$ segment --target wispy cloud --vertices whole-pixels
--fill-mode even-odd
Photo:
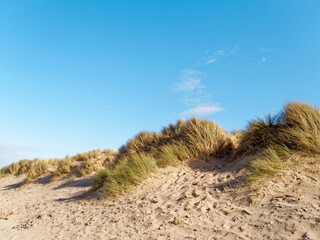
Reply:
[[[196,91],[201,91],[201,90],[206,87],[201,83],[201,81],[205,75],[205,74],[200,71],[192,69],[184,69],[186,70],[182,70],[181,75],[179,78],[179,81],[173,86],[173,90],[177,92],[181,92],[190,93]]]
[[[207,56],[204,58],[205,64],[211,64],[219,61],[226,57],[234,54],[239,48],[237,46],[233,48],[228,50],[219,50],[208,56]],[[204,53],[208,54],[211,52],[207,51]]]
[[[201,104],[197,106],[196,106],[185,111],[180,114],[185,117],[188,116],[201,116],[210,115],[223,110],[223,109],[218,106],[218,104]]]
[[[267,59],[266,57],[262,57],[260,61],[260,64],[264,63]]]
[[[199,62],[191,68],[186,69],[182,70],[180,76],[177,81],[170,89],[174,92],[180,96],[180,103],[184,106],[186,110],[180,113],[180,117],[198,116],[202,116],[211,115],[215,113],[224,110],[216,103],[212,102],[212,96],[210,92],[209,92],[205,83],[206,75],[201,69],[204,69],[208,64],[212,64],[221,61],[229,56],[233,55],[239,48],[236,45],[235,47],[222,50],[214,51],[206,50],[204,52],[205,57]]]
[[[222,110],[218,105],[211,102],[211,94],[207,92],[207,87],[204,82],[205,77],[206,79],[206,74],[199,70],[195,69],[183,69],[177,83],[173,84],[172,90],[183,96],[180,100],[180,104],[184,105],[187,110],[179,114],[183,117],[192,116],[202,116],[209,115]]]

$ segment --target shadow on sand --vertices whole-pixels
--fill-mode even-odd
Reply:
[[[22,186],[23,184],[24,186],[24,181],[21,181],[21,182],[14,184],[9,185],[4,187],[4,190],[9,190],[18,188]]]
[[[222,174],[221,177],[224,176],[223,179],[212,184],[209,184],[208,187],[218,189],[223,192],[223,191],[227,191],[231,189],[234,189],[245,186],[246,179],[245,178],[245,169],[249,160],[253,157],[249,156],[239,160],[240,161],[230,161],[230,157],[223,158],[219,159],[210,159],[210,161],[204,161],[200,160],[196,161],[190,161],[188,164],[192,169],[207,173],[209,172],[218,174]]]
[[[64,183],[59,186],[53,189],[55,190],[63,188],[71,188],[80,187],[78,188],[83,187],[90,187],[93,179],[95,178],[92,176],[90,177],[89,177],[82,179],[71,181]]]

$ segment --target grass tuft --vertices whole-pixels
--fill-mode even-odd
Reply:
[[[285,162],[285,160],[284,156],[286,156],[290,154],[287,149],[278,146],[274,147],[269,147],[267,148],[260,154],[251,161],[249,165],[249,172],[246,176],[246,181],[250,184],[259,180],[272,177],[287,168],[288,165]]]
[[[200,120],[195,117],[190,120],[184,121],[180,120],[175,124],[171,124],[167,127],[164,127],[160,133],[143,131],[136,135],[120,148],[119,153],[115,162],[112,167],[102,170],[97,174],[92,186],[92,190],[97,190],[101,188],[105,194],[113,196],[121,194],[127,189],[138,184],[159,167],[165,167],[169,165],[175,165],[183,161],[194,159],[210,160],[213,158],[221,158],[230,155],[234,149],[233,144],[229,134],[216,124],[208,120]]]
[[[216,158],[221,158],[232,154],[233,148],[233,144],[231,139],[228,133],[215,123],[209,120],[201,120],[194,118],[187,122],[185,128],[182,132],[182,136],[180,141],[184,141],[188,147],[190,152],[192,153],[193,157],[198,158],[205,160],[208,160],[213,157]]]
[[[241,140],[232,157],[233,160],[250,155],[258,153],[263,150],[274,145],[280,145],[285,146],[291,150],[298,151],[311,154],[309,155],[320,154],[320,113],[319,109],[304,103],[294,102],[286,104],[283,110],[278,114],[274,116],[269,116],[265,119],[259,119],[249,122],[249,126],[242,133]]]
[[[24,181],[25,184],[29,183],[33,180],[47,173],[48,171],[49,166],[48,161],[38,159],[34,159],[36,160],[30,161],[30,166],[28,170],[26,170],[27,176]]]
[[[97,175],[93,182],[92,187],[92,191],[100,189],[106,194],[110,196],[116,196],[131,188],[131,187],[139,184],[153,172],[157,170],[157,165],[155,160],[152,156],[144,154],[136,154],[127,158],[112,168],[108,168],[100,171]]]

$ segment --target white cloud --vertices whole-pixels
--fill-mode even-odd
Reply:
[[[230,54],[225,52],[226,51],[220,50],[218,51],[217,51],[215,55],[220,56],[226,56]]]
[[[190,69],[184,69],[186,70],[182,70],[182,74],[180,78],[179,77],[179,82],[178,82],[173,86],[173,90],[177,92],[183,92],[188,93],[196,91],[202,91],[200,90],[206,87],[201,83],[202,78],[205,76],[201,71]]]
[[[234,54],[238,49],[237,45],[236,47],[232,48],[234,49],[228,50],[219,50],[215,52],[212,56],[208,56],[204,58],[205,62],[205,64],[210,64],[218,61],[226,57]]]
[[[179,103],[184,106],[186,110],[180,113],[180,116],[184,118],[192,116],[203,116],[210,115],[223,110],[219,105],[212,102],[212,94],[205,84],[206,74],[198,69],[203,69],[204,65],[213,63],[218,62],[229,56],[234,54],[239,48],[236,45],[234,48],[212,52],[208,50],[204,51],[205,56],[201,62],[188,69],[182,70],[180,76],[178,80],[170,89],[178,95],[179,99]]]
[[[190,116],[200,116],[209,115],[222,110],[217,104],[212,104],[211,100],[211,94],[206,91],[206,86],[203,82],[205,75],[204,73],[198,70],[192,69],[183,70],[179,79],[177,83],[171,88],[176,92],[182,94],[180,101],[180,104],[184,105],[188,110],[184,111],[179,115],[185,117]]]
[[[223,110],[224,109],[220,108],[217,104],[201,104],[197,106],[183,112],[181,115],[186,116],[201,116],[210,115]]]
[[[214,58],[209,57],[206,61],[206,64],[210,64],[216,62],[216,59]]]
[[[268,59],[266,57],[262,57],[261,62],[262,63],[266,61]]]

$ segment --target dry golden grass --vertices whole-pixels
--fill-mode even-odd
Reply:
[[[243,135],[241,131],[237,130],[233,130],[230,132],[230,136],[231,140],[233,143],[235,150],[238,147],[241,141]]]
[[[282,123],[286,126],[282,132],[282,139],[289,148],[292,149],[313,155],[316,154],[320,154],[320,112],[317,107],[311,106],[305,103],[287,103],[282,113]]]
[[[41,160],[43,159],[26,160],[22,160],[16,163],[13,163],[8,166],[4,167],[0,169],[0,176],[3,177],[7,175],[18,175],[25,174],[27,175],[23,183],[28,183],[35,179],[51,172],[51,181],[55,180],[64,175],[69,174],[73,174],[74,172],[79,176],[83,176],[99,170],[107,166],[112,163],[118,153],[112,149],[108,149],[101,151],[98,149],[87,152],[75,155],[76,156],[66,156],[65,158],[59,159]]]
[[[286,104],[283,110],[278,114],[273,117],[269,116],[266,120],[262,119],[255,120],[250,122],[248,128],[242,132],[242,137],[238,147],[236,149],[233,156],[233,160],[260,152],[269,147],[276,145],[284,146],[292,150],[312,154],[320,154],[320,113],[319,109],[304,103],[294,102]]]
[[[284,108],[280,113],[273,117],[269,116],[266,120],[260,119],[250,122],[248,128],[243,133],[239,145],[236,149],[232,158],[234,160],[248,155],[259,154],[249,163],[249,172],[246,178],[249,184],[258,180],[271,177],[298,162],[305,158],[314,159],[319,158],[320,152],[320,113],[319,109],[304,103],[294,102],[286,104]]]
[[[129,156],[137,153],[148,152],[149,152],[152,147],[154,146],[158,146],[159,144],[159,136],[156,132],[148,131],[142,131],[139,133],[131,139],[128,140],[126,144],[122,146],[119,150],[120,155],[123,156]]]
[[[182,161],[197,159],[210,160],[213,158],[219,158],[229,156],[233,150],[233,144],[229,134],[216,124],[208,120],[200,120],[195,117],[187,121],[178,121],[177,124],[171,124],[163,129],[159,134],[152,132],[141,132],[133,138],[128,141],[127,144],[121,147],[117,160],[112,167],[103,170],[98,173],[93,183],[92,190],[102,189],[105,194],[114,196],[122,193],[133,186],[139,184],[141,180],[147,177],[159,167],[165,167],[169,165],[175,165]]]
[[[52,175],[50,179],[50,181],[53,181],[57,179],[61,176],[68,174],[71,172],[71,165],[73,160],[72,158],[67,156],[67,157],[58,161],[58,164],[56,169]]]
[[[57,165],[56,169],[52,175],[51,180],[55,180],[64,175],[71,174],[75,174],[79,176],[83,176],[93,173],[91,172],[96,172],[112,163],[117,155],[118,153],[111,149],[107,149],[102,151],[98,149],[97,150],[93,150],[70,157],[66,157],[57,161]]]
[[[160,133],[144,131],[140,132],[120,148],[119,152],[111,150],[95,150],[62,159],[51,159],[47,161],[36,159],[32,161],[28,160],[23,160],[0,169],[0,176],[11,174],[27,174],[26,183],[48,172],[53,167],[52,180],[67,174],[75,176],[83,176],[102,169],[96,176],[92,186],[93,191],[101,188],[107,195],[118,195],[138,184],[158,168],[178,164],[183,161],[196,159],[209,160],[232,156],[231,161],[250,155],[256,155],[249,164],[248,170],[247,181],[251,183],[260,179],[274,175],[290,166],[292,157],[301,155],[312,157],[320,155],[320,113],[319,109],[304,103],[292,102],[286,104],[281,112],[277,115],[251,121],[245,130],[228,133],[215,123],[209,120],[202,120],[195,118],[188,120],[180,120],[176,123],[163,128]]]
[[[274,144],[276,144],[280,142],[279,135],[279,131],[281,131],[282,125],[277,119],[270,116],[268,116],[265,120],[260,118],[256,120],[250,121],[247,129],[242,132],[240,141],[238,142],[238,146],[235,150],[232,159],[234,160],[246,156],[252,155],[257,153]]]
[[[22,160],[16,163],[13,163],[8,166],[4,167],[0,170],[0,174],[4,175],[3,176],[11,174],[12,175],[30,174],[31,176],[35,176],[35,177],[39,176],[43,173],[47,172],[49,165],[47,161],[36,158],[37,159],[31,160]]]
[[[189,150],[193,155],[194,158],[199,158],[204,160],[208,160],[212,158],[221,158],[232,154],[234,146],[231,139],[229,134],[218,125],[210,120],[201,120],[194,118],[186,122],[184,129],[183,129],[181,134],[180,141],[187,146]]]
[[[155,132],[142,131],[131,139],[127,141],[127,143],[120,148],[118,158],[129,156],[138,153],[156,153],[159,148],[172,144],[185,144],[189,149],[190,154],[194,157],[202,158],[206,159],[210,157],[215,157],[219,158],[232,153],[233,145],[230,134],[225,131],[215,123],[209,120],[200,120],[196,118],[191,119],[186,121],[180,120],[175,124],[170,124],[168,127],[164,127],[159,134]]]
[[[27,175],[27,176],[24,181],[24,183],[28,183],[37,178],[49,172],[48,171],[49,166],[48,161],[38,159],[34,159],[36,160],[30,161],[30,166],[28,170],[26,171]]]

